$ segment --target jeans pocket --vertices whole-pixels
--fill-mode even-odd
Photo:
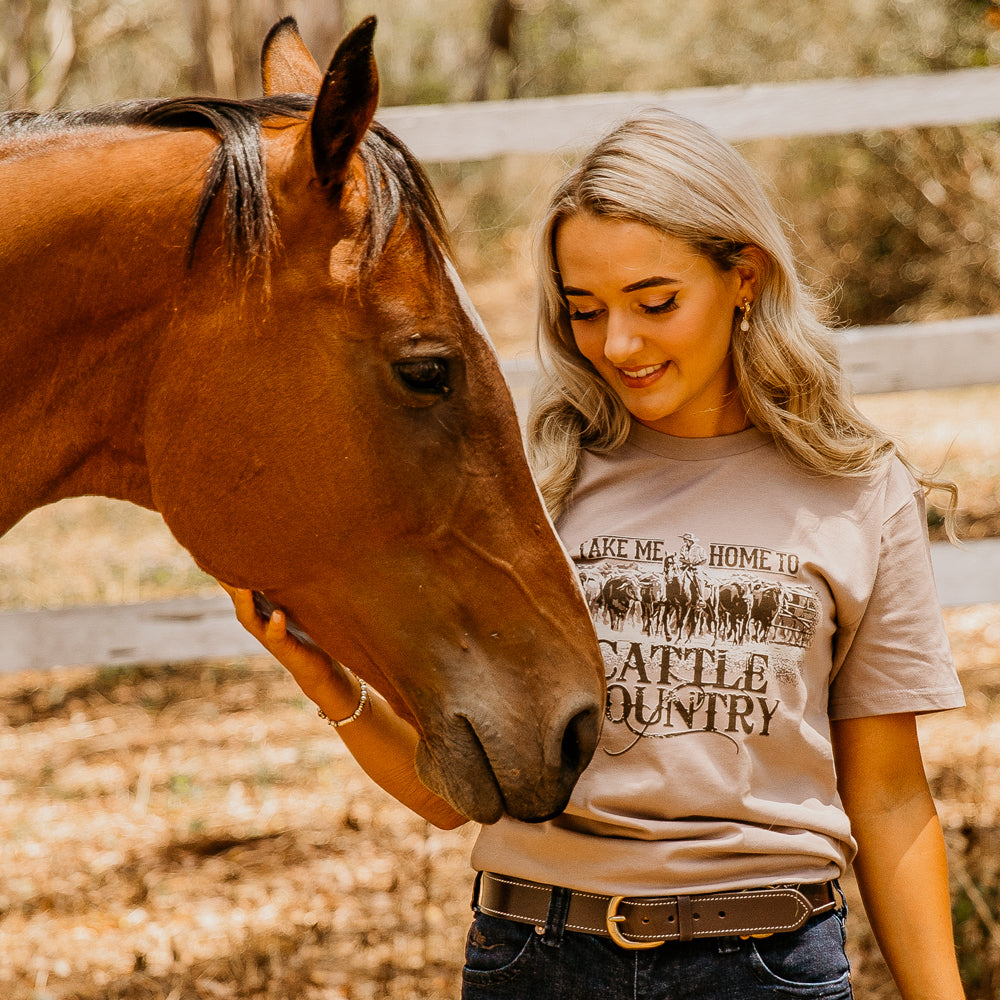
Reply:
[[[515,977],[527,960],[527,956],[533,949],[538,936],[531,925],[477,913],[467,936],[465,966],[463,970],[463,981],[479,986],[495,985],[506,982]]]
[[[832,913],[810,920],[800,931],[752,940],[749,955],[750,966],[757,980],[780,994],[812,1000],[849,1000],[852,996],[850,981],[850,967],[845,950],[846,935],[844,919],[840,913]]]

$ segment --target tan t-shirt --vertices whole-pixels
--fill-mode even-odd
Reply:
[[[472,855],[473,867],[588,891],[633,895],[696,893],[782,882],[819,881],[843,874],[856,848],[837,792],[829,719],[954,708],[965,703],[949,651],[932,575],[922,494],[898,460],[884,473],[861,479],[817,476],[795,466],[757,429],[711,439],[677,439],[636,425],[626,445],[608,456],[585,454],[573,502],[557,528],[578,569],[603,649],[609,689],[602,739],[564,814],[545,824],[526,824],[506,818],[481,831]]]

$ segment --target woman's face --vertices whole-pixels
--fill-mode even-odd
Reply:
[[[754,301],[754,273],[749,269],[722,271],[708,258],[692,250],[683,242],[642,223],[610,219],[583,212],[561,221],[556,232],[555,251],[576,344],[638,421],[656,430],[680,437],[704,437],[735,433],[749,424],[736,384],[730,353],[733,313],[746,300]]]

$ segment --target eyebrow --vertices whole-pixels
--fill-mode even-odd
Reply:
[[[657,287],[665,285],[678,284],[678,279],[660,276],[653,276],[628,285],[621,289],[622,292],[627,293],[651,287]],[[563,294],[567,296],[593,296],[593,293],[587,290],[564,285],[563,290]]]

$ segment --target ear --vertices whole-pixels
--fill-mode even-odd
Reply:
[[[747,245],[740,254],[740,260],[735,266],[740,282],[739,298],[748,298],[751,302],[755,300],[764,282],[765,277],[771,269],[769,255],[762,249],[755,245]]]
[[[350,161],[370,125],[378,103],[379,79],[372,46],[377,20],[372,16],[365,19],[342,40],[323,80],[310,125],[313,162],[317,178],[333,197],[337,194],[345,181]]]
[[[263,43],[261,59],[261,74],[264,97],[279,94],[315,94],[319,90],[322,79],[322,72],[302,40],[294,17],[285,17],[272,27]]]

